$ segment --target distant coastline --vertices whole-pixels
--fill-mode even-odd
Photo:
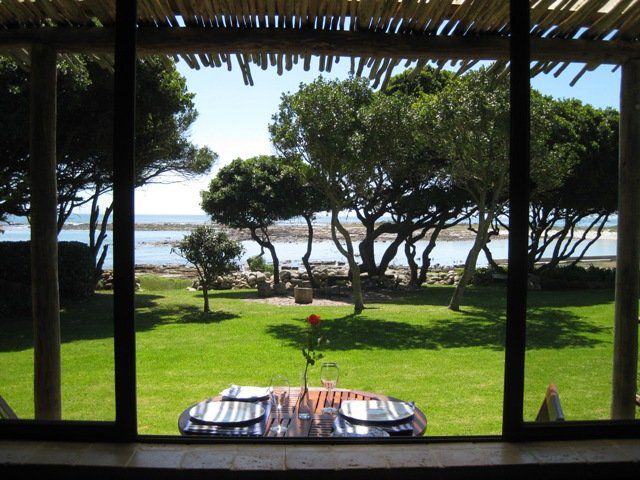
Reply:
[[[279,242],[306,241],[308,234],[307,224],[285,224],[279,223],[269,227],[268,232],[272,241]],[[189,231],[202,224],[200,223],[135,223],[135,231]],[[440,232],[439,240],[446,241],[468,240],[474,238],[474,233],[468,229],[466,225],[459,225]],[[313,223],[314,239],[319,241],[332,240],[330,224],[325,223]],[[233,240],[244,241],[252,240],[248,229],[235,229],[220,225],[212,224],[226,232]],[[361,224],[351,223],[344,223],[354,241],[361,241],[365,236],[365,228]],[[89,224],[69,224],[64,226],[64,230],[89,230]],[[396,236],[392,234],[384,234],[379,237],[379,241],[392,241]],[[112,230],[113,224],[109,224],[108,229]]]

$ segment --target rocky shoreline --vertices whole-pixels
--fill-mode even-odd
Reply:
[[[218,277],[209,288],[213,290],[256,289],[260,297],[269,297],[275,295],[291,295],[295,287],[311,287],[310,279],[304,267],[283,266],[280,273],[280,284],[274,284],[273,273],[244,270]],[[341,296],[350,294],[351,285],[348,266],[343,262],[318,262],[310,265],[319,293],[324,295]],[[152,265],[135,265],[136,287],[140,286],[139,275],[160,275],[168,277],[192,279],[191,290],[202,290],[194,267],[171,265],[162,266]],[[384,277],[371,278],[365,273],[361,275],[365,289],[374,290],[384,289],[385,290],[405,288],[409,286],[410,274],[408,267],[391,266]],[[429,270],[426,285],[454,285],[460,280],[460,271],[448,266],[435,265]],[[113,271],[105,270],[97,288],[111,291],[113,284]]]
[[[272,242],[292,243],[296,242],[307,241],[308,230],[305,224],[277,224],[269,227],[269,235]],[[200,225],[188,223],[139,223],[135,225],[135,231],[189,231]],[[459,225],[442,231],[438,237],[439,241],[450,241],[469,240],[473,239],[475,234],[465,225]],[[227,234],[231,238],[238,241],[248,241],[252,239],[248,229],[234,229],[221,225],[213,224]],[[318,223],[313,225],[314,233],[314,241],[332,241],[330,224]],[[358,242],[365,238],[365,228],[360,224],[346,222],[345,227],[349,232],[354,242]],[[63,226],[67,230],[89,230],[88,224],[72,224]],[[161,242],[145,242],[145,244],[174,246],[175,241],[163,241]],[[384,234],[379,237],[379,241],[390,241],[396,237],[391,234]],[[112,226],[110,223],[107,229],[111,230]],[[499,236],[506,238],[506,234]]]

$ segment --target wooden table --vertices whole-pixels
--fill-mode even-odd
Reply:
[[[310,388],[310,395],[314,411],[313,419],[307,420],[298,420],[296,407],[300,389],[292,388],[289,402],[282,410],[282,424],[287,426],[287,431],[283,434],[275,434],[269,431],[276,420],[275,409],[271,410],[269,401],[264,402],[267,417],[263,436],[272,437],[280,436],[293,437],[331,437],[335,415],[322,413],[322,409],[327,406],[332,406],[339,409],[343,400],[384,400],[399,401],[395,398],[374,393],[342,389],[333,389],[331,396],[327,399],[327,390],[320,388]],[[412,425],[413,429],[412,436],[422,436],[426,430],[427,422],[425,415],[420,409],[416,407]],[[204,436],[201,434],[196,434],[185,431],[188,426],[190,420],[189,411],[195,404],[185,410],[179,417],[178,426],[181,434],[191,436]],[[215,401],[222,400],[221,396],[210,399]]]

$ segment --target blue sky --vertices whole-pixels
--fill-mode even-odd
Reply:
[[[295,91],[301,82],[309,82],[318,76],[317,63],[312,63],[312,70],[305,72],[300,64],[279,77],[273,68],[264,71],[252,65],[253,86],[245,86],[236,64],[231,72],[224,68],[205,68],[199,71],[192,70],[183,62],[179,62],[178,69],[187,79],[189,90],[196,94],[195,103],[200,115],[190,131],[193,143],[208,146],[219,154],[220,158],[212,174],[194,181],[148,186],[136,191],[136,212],[142,214],[200,214],[199,201],[199,192],[207,186],[210,179],[218,168],[239,157],[245,158],[255,155],[272,153],[267,130],[267,125],[278,106],[281,93]],[[558,78],[548,75],[540,75],[531,81],[534,88],[558,98],[574,97],[598,107],[610,106],[618,108],[620,71],[612,72],[612,66],[606,65],[584,75],[573,88],[569,83],[581,69],[582,65],[572,65]],[[332,73],[322,75],[328,78],[344,78],[348,77],[349,61],[343,58],[341,62],[333,66]],[[402,71],[398,68],[394,73]]]

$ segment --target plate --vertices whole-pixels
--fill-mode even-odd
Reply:
[[[268,398],[271,392],[270,387],[245,386],[231,385],[230,387],[222,391],[220,394],[223,398],[241,401],[254,401],[266,399]]]
[[[190,409],[189,414],[192,420],[203,423],[222,425],[229,425],[254,423],[264,416],[265,410],[262,405],[255,403],[250,403],[238,401],[214,401],[208,400],[199,403]]]
[[[413,405],[406,402],[396,401],[372,400],[350,400],[342,402],[339,412],[342,416],[348,419],[359,422],[372,423],[396,423],[408,420],[413,417],[415,409]]]

